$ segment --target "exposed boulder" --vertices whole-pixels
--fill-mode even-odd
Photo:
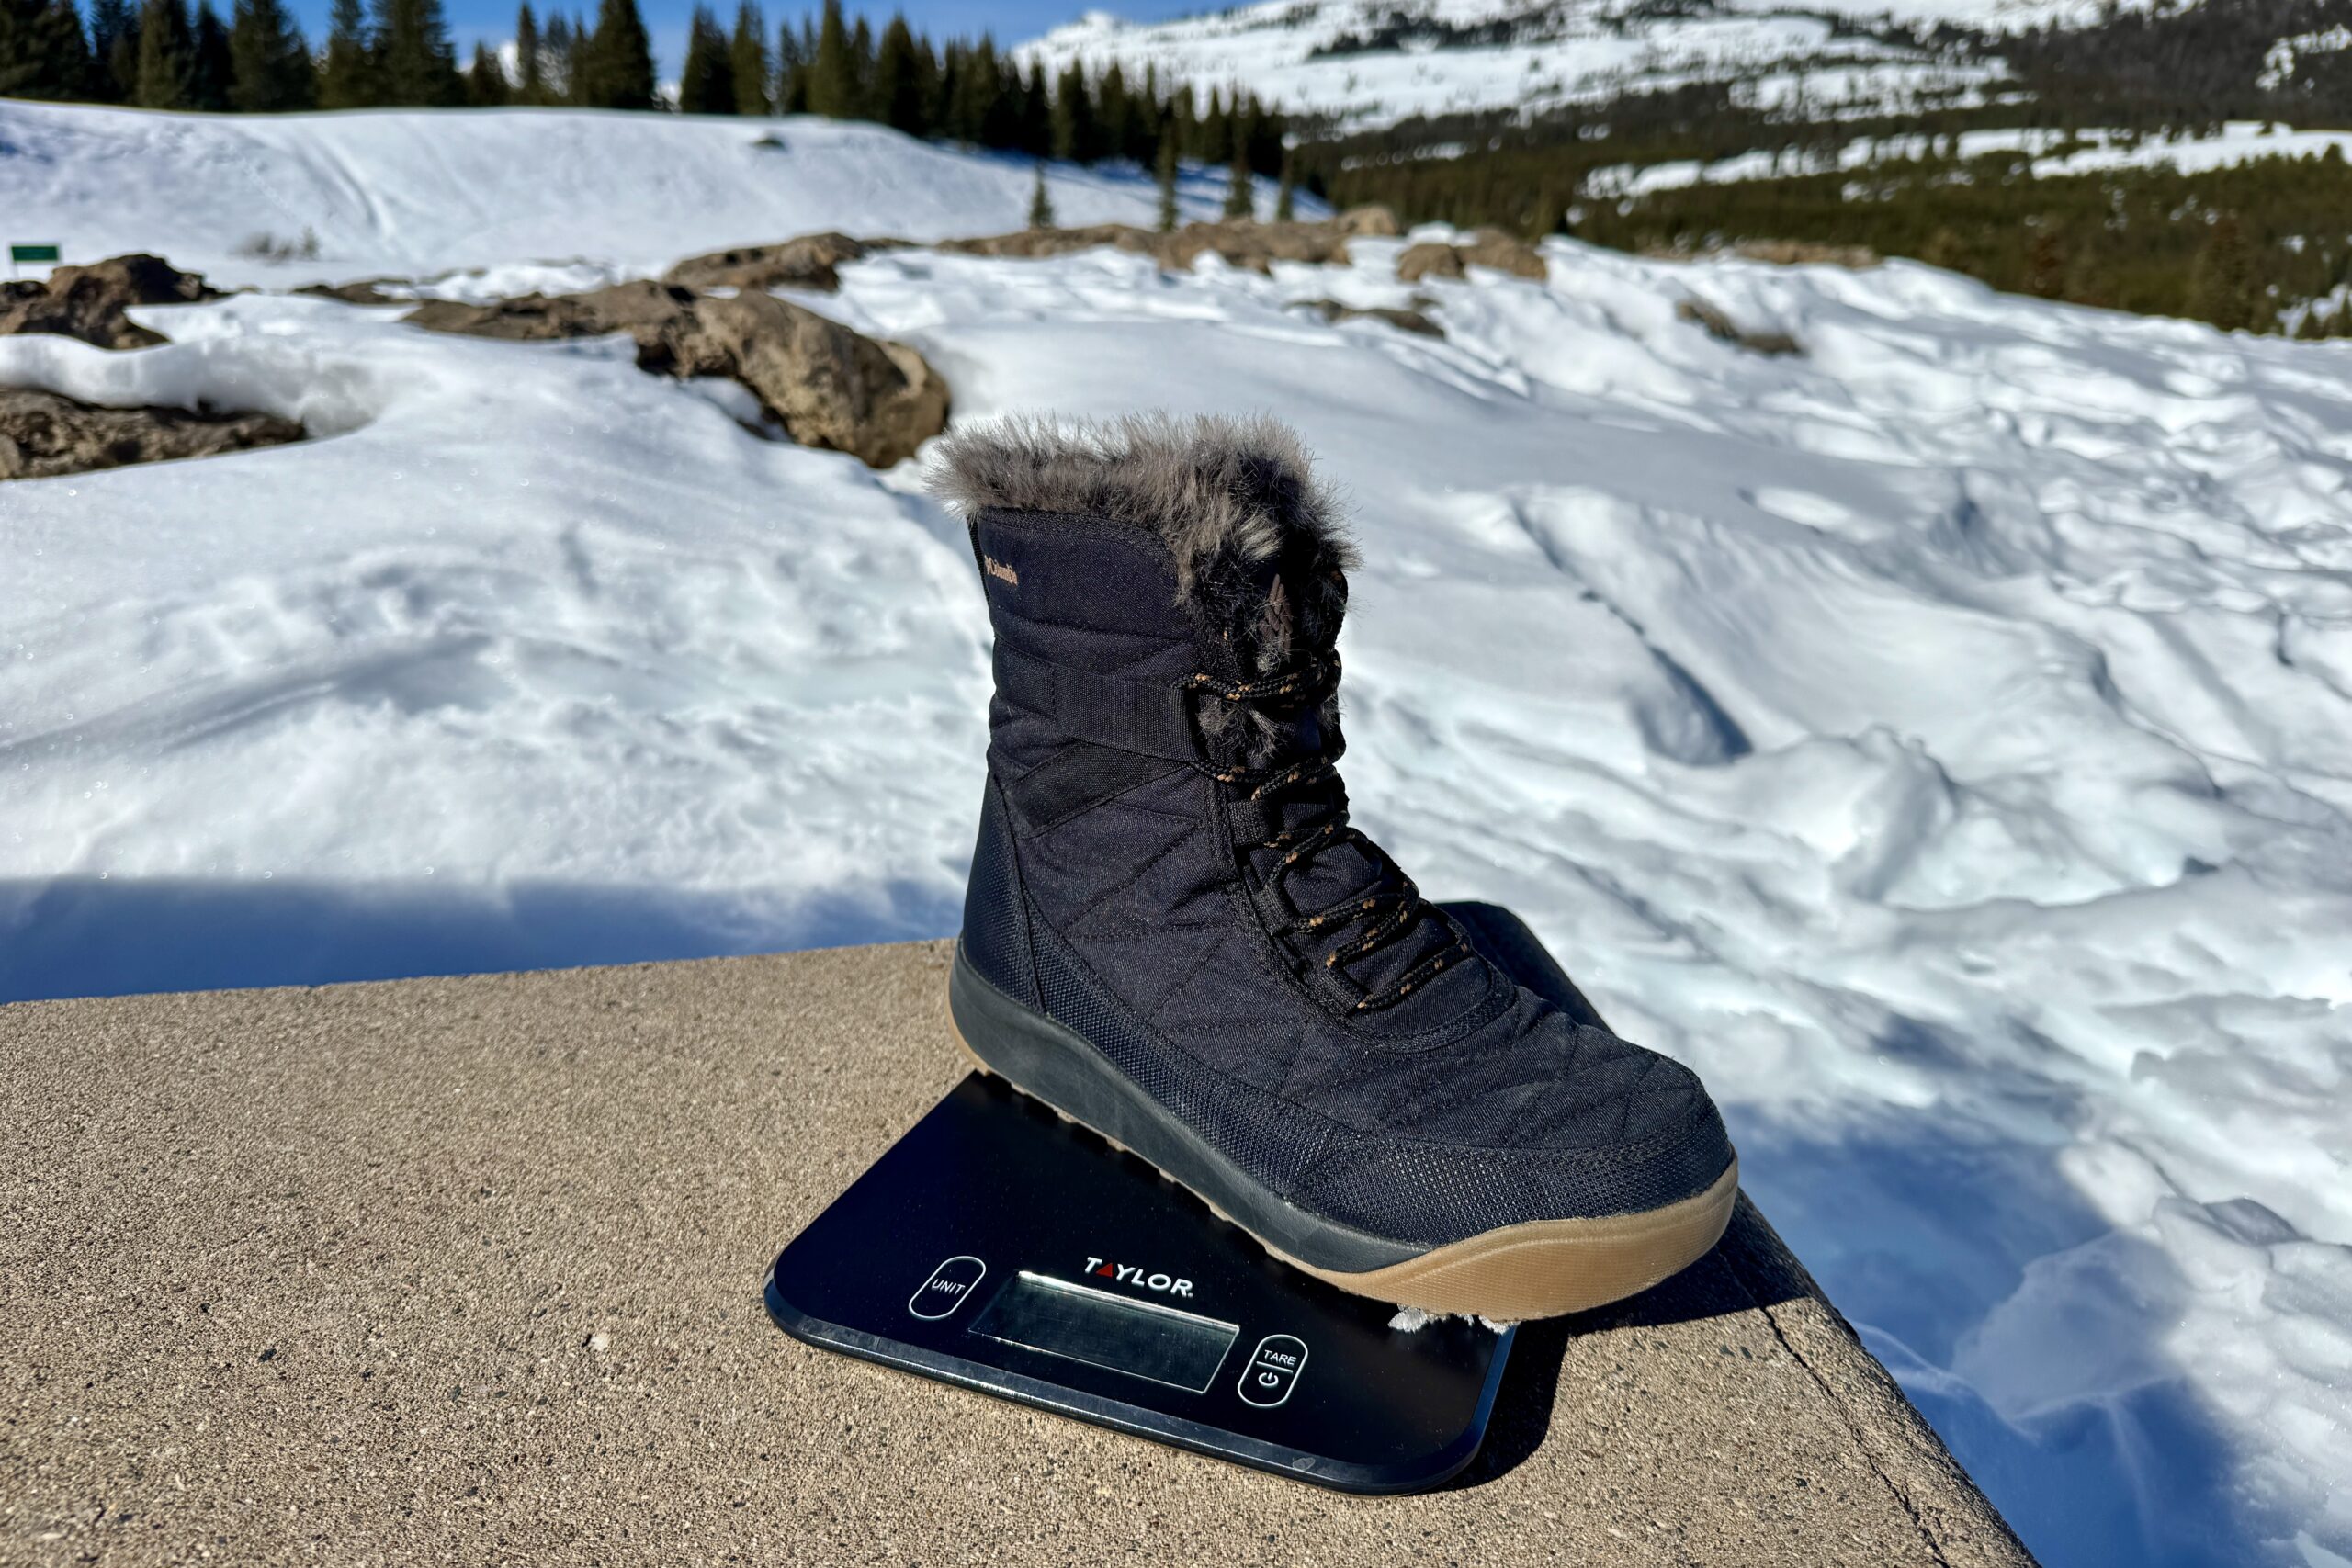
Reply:
[[[1250,220],[1229,220],[1213,223],[1193,223],[1159,237],[1161,264],[1172,270],[1189,270],[1203,254],[1215,254],[1232,265],[1261,273],[1271,272],[1272,262],[1283,261],[1313,265],[1345,264],[1349,233],[1333,222],[1260,222]]]
[[[934,248],[942,252],[996,257],[1042,258],[1104,246],[1157,256],[1163,235],[1129,225],[1111,223],[1077,228],[1030,229],[1001,235],[940,242]]]
[[[266,413],[234,413],[152,406],[122,408],[91,405],[53,392],[27,389],[0,389],[0,480],[45,478],[130,465],[244,450],[301,440],[307,434],[300,423]]]
[[[1002,235],[942,242],[935,247],[942,252],[1002,257],[1046,258],[1103,246],[1151,256],[1170,270],[1187,270],[1203,255],[1214,254],[1234,266],[1266,274],[1276,260],[1322,265],[1347,261],[1346,242],[1356,233],[1374,231],[1348,229],[1340,219],[1314,222],[1264,222],[1238,219],[1189,224],[1165,233],[1122,224],[1105,224],[1070,229],[1033,229]]]
[[[814,312],[763,293],[747,293],[729,299],[700,300],[694,315],[695,330],[682,343],[694,374],[717,374],[722,361],[801,444],[847,452],[875,468],[887,468],[901,461],[946,427],[949,404],[948,388],[917,352],[904,345],[870,339]]]
[[[374,277],[333,284],[316,283],[300,286],[292,291],[298,295],[335,299],[356,305],[377,306],[415,303],[413,296],[386,294],[383,287],[408,285],[412,280],[389,277]]]
[[[838,266],[882,249],[896,248],[898,241],[865,242],[836,231],[800,236],[779,243],[737,247],[691,258],[674,265],[664,276],[664,282],[693,288],[732,288],[742,290],[764,290],[778,287],[795,287],[831,292],[839,288]]]
[[[1464,274],[1463,263],[1456,248],[1444,243],[1422,242],[1407,246],[1398,255],[1396,273],[1401,281],[1418,283],[1432,277],[1459,279]]]
[[[1394,210],[1382,204],[1367,204],[1350,209],[1339,214],[1331,220],[1343,233],[1352,236],[1385,238],[1400,236],[1403,230]]]
[[[439,299],[422,302],[402,320],[433,331],[514,341],[535,341],[601,335],[625,331],[638,335],[641,352],[650,337],[656,337],[693,312],[697,298],[691,289],[648,280],[635,280],[581,294],[548,296],[536,293],[482,303]]]
[[[878,468],[895,465],[945,427],[950,396],[944,381],[913,349],[868,338],[801,307],[754,290],[718,299],[673,283],[635,281],[575,296],[528,296],[481,305],[430,300],[404,319],[430,330],[511,340],[538,340],[628,333],[637,344],[637,364],[649,372],[676,377],[729,376],[749,389],[795,441],[847,453]]]
[[[1779,331],[1753,332],[1741,327],[1713,303],[1692,296],[1678,302],[1676,313],[1679,319],[1697,325],[1716,340],[1753,352],[1768,355],[1789,355],[1802,353],[1802,347],[1792,335]]]
[[[1418,299],[1414,308],[1357,307],[1329,299],[1300,301],[1301,307],[1317,311],[1327,323],[1359,319],[1375,320],[1412,333],[1441,338],[1444,335],[1442,328],[1419,307],[1429,302]]]
[[[1462,243],[1425,242],[1408,246],[1397,257],[1397,276],[1404,282],[1419,282],[1428,278],[1462,278],[1470,265],[1487,267],[1541,281],[1548,276],[1547,265],[1535,247],[1501,231],[1490,228],[1476,230]]]
[[[46,281],[13,283],[0,299],[0,333],[58,333],[108,349],[136,349],[167,342],[162,334],[135,324],[126,313],[130,307],[195,302],[220,297],[199,276],[178,271],[159,256],[135,253],[85,265],[58,267]]]
[[[1871,268],[1881,265],[1883,258],[1868,246],[1799,241],[1739,241],[1730,248],[1740,258],[1777,265],[1826,265],[1858,270]]]
[[[1862,271],[1881,265],[1883,258],[1870,247],[1794,240],[1748,239],[1726,244],[1713,243],[1702,247],[1690,243],[1646,248],[1641,253],[1646,258],[1677,261],[1706,260],[1728,256],[1778,265],[1825,265]]]

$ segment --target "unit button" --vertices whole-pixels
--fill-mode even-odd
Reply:
[[[1285,1404],[1307,1359],[1307,1348],[1300,1338],[1286,1335],[1270,1335],[1261,1339],[1241,1375],[1237,1390],[1244,1402],[1264,1409]]]
[[[962,1255],[948,1258],[939,1264],[909,1302],[908,1309],[912,1315],[925,1319],[942,1319],[953,1314],[982,1279],[987,1269],[983,1261],[976,1257]]]

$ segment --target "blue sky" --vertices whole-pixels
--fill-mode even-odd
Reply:
[[[1001,42],[1020,41],[1076,17],[1087,9],[1107,9],[1134,19],[1157,19],[1214,8],[1224,0],[1123,0],[1114,6],[1079,0],[919,0],[894,7],[886,2],[865,7],[878,29],[894,9],[903,9],[912,25],[940,37],[992,30]],[[444,0],[462,59],[477,39],[503,40],[512,36],[517,0]],[[659,66],[666,76],[678,68],[693,0],[638,0],[654,39]],[[294,0],[294,10],[315,45],[324,36],[329,0]],[[823,1],[762,0],[772,27],[785,16],[814,11]],[[535,9],[543,17],[552,3],[594,17],[596,0],[533,0]],[[713,8],[730,27],[737,0],[710,0]],[[843,0],[853,17],[859,8],[857,0]],[[215,0],[216,8],[226,14],[230,0]]]

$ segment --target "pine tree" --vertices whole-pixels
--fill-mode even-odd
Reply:
[[[543,55],[543,48],[536,17],[527,0],[523,0],[518,11],[515,37],[516,70],[512,97],[514,101],[527,105],[544,105],[552,99]]]
[[[145,0],[141,15],[139,66],[134,101],[142,107],[181,110],[194,106],[195,45],[190,21],[182,0]]]
[[[1195,117],[1195,105],[1193,92],[1188,85],[1173,89],[1161,115],[1161,133],[1164,138],[1172,139],[1180,156],[1197,155],[1198,129]]]
[[[816,49],[811,25],[805,15],[797,28],[788,21],[780,28],[775,103],[778,113],[786,115],[809,113],[810,81]]]
[[[1123,68],[1114,60],[1102,77],[1095,93],[1095,133],[1099,156],[1109,158],[1125,158],[1137,155],[1132,101],[1125,86]]]
[[[1277,222],[1290,222],[1295,220],[1295,177],[1294,160],[1286,155],[1282,162],[1274,219]]]
[[[498,56],[491,51],[487,43],[478,40],[470,65],[465,73],[464,85],[467,104],[479,107],[494,107],[505,106],[512,101],[513,91]]]
[[[1230,167],[1229,186],[1222,214],[1228,219],[1251,219],[1254,215],[1254,181],[1245,148],[1237,146]]]
[[[345,109],[369,106],[377,101],[377,81],[374,67],[374,50],[360,0],[333,0],[326,48],[319,72],[318,100],[322,108]]]
[[[895,16],[882,35],[876,59],[871,112],[887,125],[911,135],[922,136],[929,132],[924,111],[924,92],[912,36],[902,14]]]
[[[732,69],[728,40],[707,6],[697,4],[691,14],[687,47],[679,84],[679,110],[686,114],[720,115],[736,113]]]
[[[209,0],[200,0],[194,17],[190,107],[205,112],[224,113],[230,109],[234,71],[228,29]]]
[[[376,56],[383,105],[401,107],[441,107],[463,102],[464,93],[440,0],[376,0]]]
[[[1057,227],[1056,217],[1045,179],[1044,168],[1041,164],[1036,170],[1026,225],[1033,230],[1047,230]]]
[[[645,110],[655,107],[655,84],[650,40],[635,0],[600,0],[596,27],[581,52],[574,98],[585,106],[627,110]]]
[[[1051,152],[1056,160],[1091,163],[1096,155],[1095,130],[1089,85],[1082,65],[1075,60],[1062,73],[1056,85],[1051,119]]]
[[[26,0],[0,0],[0,97],[48,97],[53,94],[52,71],[39,25],[40,9]]]
[[[78,99],[88,96],[94,75],[88,42],[79,14],[71,0],[0,0],[0,96],[49,99]]]
[[[876,117],[873,94],[875,64],[875,40],[868,20],[861,14],[851,29],[849,52],[851,85],[849,117],[870,119]]]
[[[1253,94],[1238,96],[1233,110],[1232,135],[1238,151],[1248,159],[1254,172],[1268,175],[1278,175],[1284,152],[1284,132],[1280,118],[1256,99]]]
[[[914,56],[922,118],[928,136],[937,138],[950,133],[951,109],[955,87],[954,76],[927,33],[917,33],[914,39]]]
[[[582,54],[585,44],[585,25],[556,10],[542,27],[542,57],[550,103],[570,106],[581,102],[579,96]]]
[[[1158,228],[1162,232],[1170,232],[1178,226],[1179,215],[1177,194],[1178,163],[1176,139],[1172,134],[1163,133],[1160,139],[1156,162],[1156,174],[1159,194]]]
[[[815,51],[808,72],[807,110],[810,113],[835,118],[852,118],[856,112],[857,79],[849,34],[842,15],[840,0],[825,0]]]
[[[1237,145],[1231,107],[1217,91],[1213,90],[1210,96],[1208,108],[1198,124],[1201,140],[1200,157],[1205,164],[1229,163],[1234,154]]]
[[[2026,292],[2046,299],[2063,298],[2066,259],[2061,237],[2052,224],[2046,219],[2034,231],[2028,246]]]
[[[2228,332],[2256,326],[2260,293],[2255,278],[2255,259],[2236,214],[2226,212],[2214,221],[2192,267],[2189,312]]]
[[[1001,146],[1006,118],[1002,112],[1003,77],[992,38],[986,35],[966,55],[956,85],[956,135],[978,146]]]
[[[1049,156],[1053,146],[1053,95],[1045,76],[1041,62],[1033,57],[1021,98],[1017,149],[1039,157]]]
[[[770,67],[766,45],[766,23],[756,0],[741,0],[729,50],[729,67],[737,113],[751,116],[766,116],[774,110]]]
[[[244,113],[281,112],[312,107],[316,100],[315,73],[308,46],[283,0],[236,0],[230,39],[232,82],[230,97],[232,108]]]
[[[107,103],[130,103],[136,98],[140,33],[137,7],[129,0],[97,0],[93,10],[93,50],[98,87],[94,96]]]

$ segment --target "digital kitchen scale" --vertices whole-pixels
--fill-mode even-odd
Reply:
[[[808,1343],[1318,1484],[1358,1493],[1407,1493],[1440,1484],[1469,1463],[1482,1441],[1514,1334],[1449,1317],[1411,1330],[1391,1326],[1396,1306],[1343,1292],[1272,1258],[1257,1242],[1150,1168],[993,1078],[974,1072],[959,1083],[778,1255],[764,1288],[768,1311],[786,1332]],[[1533,987],[1589,1018],[1590,1009],[1516,918],[1489,906],[1449,906],[1487,953]]]

